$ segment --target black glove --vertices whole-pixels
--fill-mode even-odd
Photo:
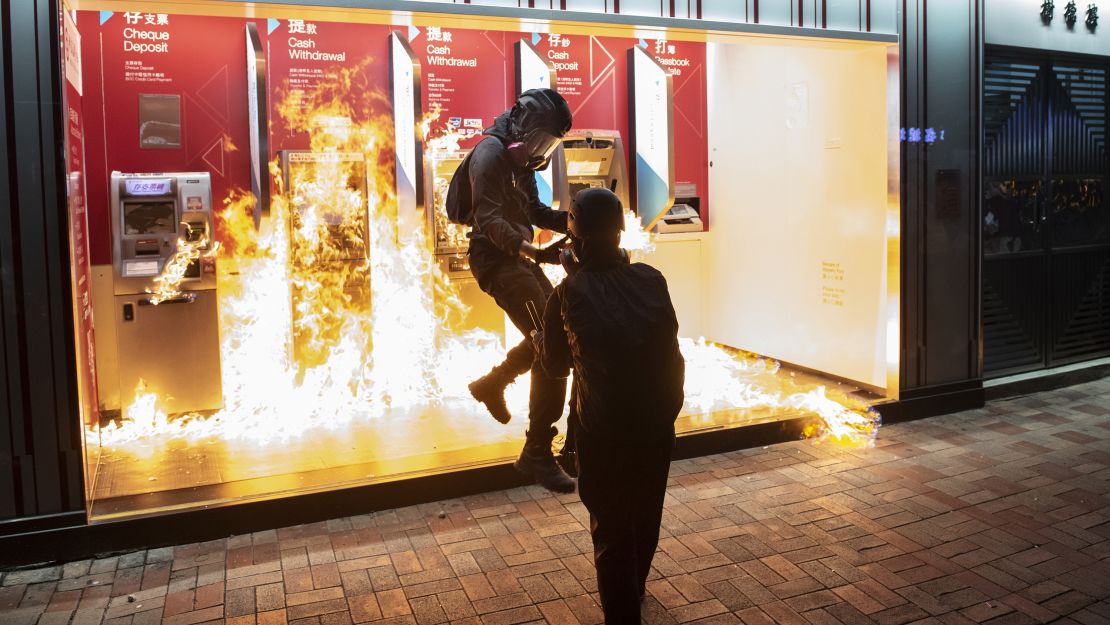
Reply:
[[[538,264],[560,264],[560,256],[562,251],[562,247],[556,245],[552,245],[547,247],[538,249],[536,253],[535,259]]]

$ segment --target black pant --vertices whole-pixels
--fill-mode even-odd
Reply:
[[[496,368],[508,378],[514,378],[526,371],[531,371],[528,441],[538,445],[546,444],[549,449],[554,432],[552,427],[562,415],[563,402],[566,396],[566,380],[550,378],[546,373],[528,335],[534,327],[526,307],[531,300],[541,318],[547,301],[553,290],[551,283],[536,264],[517,257],[503,261],[492,267],[479,269],[475,267],[475,273],[483,272],[478,281],[488,285],[487,291],[509,316],[513,323],[524,335],[524,339],[508,351],[505,361]]]
[[[600,596],[606,625],[640,624],[640,601],[658,542],[663,505],[674,437],[666,437],[652,441],[612,440],[600,439],[579,427],[577,434],[578,464],[579,468],[578,487],[581,499],[591,516],[591,530]]]

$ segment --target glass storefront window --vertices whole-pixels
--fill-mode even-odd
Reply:
[[[441,204],[454,171],[523,84],[547,80],[568,99],[576,119],[550,174],[537,180],[546,201],[565,208],[574,189],[605,185],[640,210],[628,213],[624,247],[666,275],[679,317],[686,366],[686,404],[676,427],[683,434],[801,417],[811,424],[808,434],[867,444],[877,427],[872,405],[897,396],[897,256],[897,198],[888,196],[891,151],[889,43],[775,39],[724,33],[647,40],[633,27],[549,24],[546,32],[521,32],[519,20],[482,18],[480,28],[416,13],[410,25],[396,26],[390,13],[339,9],[297,13],[296,9],[193,3],[159,13],[138,2],[124,11],[87,1],[76,14],[83,92],[70,98],[85,138],[84,184],[70,187],[88,208],[70,219],[86,219],[91,311],[77,332],[95,331],[94,409],[86,426],[91,518],[101,520],[384,481],[504,462],[518,454],[527,422],[528,376],[521,376],[506,392],[513,420],[500,425],[471,396],[466,385],[495,366],[522,337],[477,283],[468,265],[466,228],[447,221]],[[647,193],[646,162],[664,162],[663,197]],[[659,214],[659,225],[645,231],[641,217]],[[551,281],[563,279],[562,268],[546,266]]]

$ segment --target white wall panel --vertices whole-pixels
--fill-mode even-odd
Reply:
[[[471,4],[476,5],[490,6],[505,7],[518,8],[521,6],[527,7],[527,2],[521,2],[518,0],[472,0]]]
[[[878,387],[886,387],[887,251],[887,59],[884,45],[785,43],[754,38],[750,44],[708,44],[710,187],[713,222],[705,246],[706,280],[703,323],[709,339]]]
[[[568,11],[591,12],[595,12],[602,13],[606,11],[607,4],[605,0],[567,0],[566,5]]]
[[[753,0],[702,0],[702,19],[732,22],[749,22],[753,13]]]
[[[864,9],[863,4],[866,0],[826,0],[827,22],[827,28],[835,30],[850,31],[863,31]]]
[[[620,14],[660,17],[662,4],[660,0],[621,0],[620,5]],[[669,17],[669,0],[666,5]]]
[[[759,5],[759,24],[766,25],[789,26],[793,25],[794,13],[796,10],[796,0],[760,0]]]
[[[871,0],[871,32],[890,34],[897,34],[899,31],[899,0]],[[969,15],[969,21],[973,17]]]

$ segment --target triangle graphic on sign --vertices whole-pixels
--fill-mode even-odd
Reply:
[[[200,158],[213,169],[217,173],[222,177],[224,176],[224,138],[220,136],[212,145]]]
[[[647,48],[647,42],[642,38],[640,38],[638,42],[638,46],[645,49]]]
[[[681,107],[675,106],[673,111],[688,124],[690,125],[695,134],[699,137],[703,136],[705,124],[705,105],[704,100],[705,94],[705,90],[703,86],[704,76],[701,66],[697,66],[686,78],[681,84],[675,88],[673,95],[674,99],[688,86],[692,84],[696,87],[697,99],[697,122],[692,121],[685,111]]]
[[[539,42],[541,38],[539,33],[537,32],[533,32],[532,35],[532,45],[538,45]]]
[[[267,21],[267,33],[271,34],[280,24],[279,20],[270,17]]]
[[[590,84],[594,85],[602,78],[607,70],[615,64],[615,59],[601,43],[591,34],[590,39],[589,68],[590,66]],[[601,65],[602,61],[606,64]]]
[[[501,38],[501,42],[500,44],[492,38],[490,36],[490,31],[482,31],[483,36],[499,54],[505,54],[505,33],[497,33]]]
[[[99,12],[100,20],[100,25],[102,25],[112,17],[114,13],[113,11],[107,11],[103,10]]]
[[[229,117],[229,97],[228,70],[226,64],[197,90],[196,94],[201,101],[211,107],[214,113],[221,118],[221,121],[227,121]]]
[[[421,32],[419,28],[411,25],[408,28],[408,39],[410,42],[416,38]]]

